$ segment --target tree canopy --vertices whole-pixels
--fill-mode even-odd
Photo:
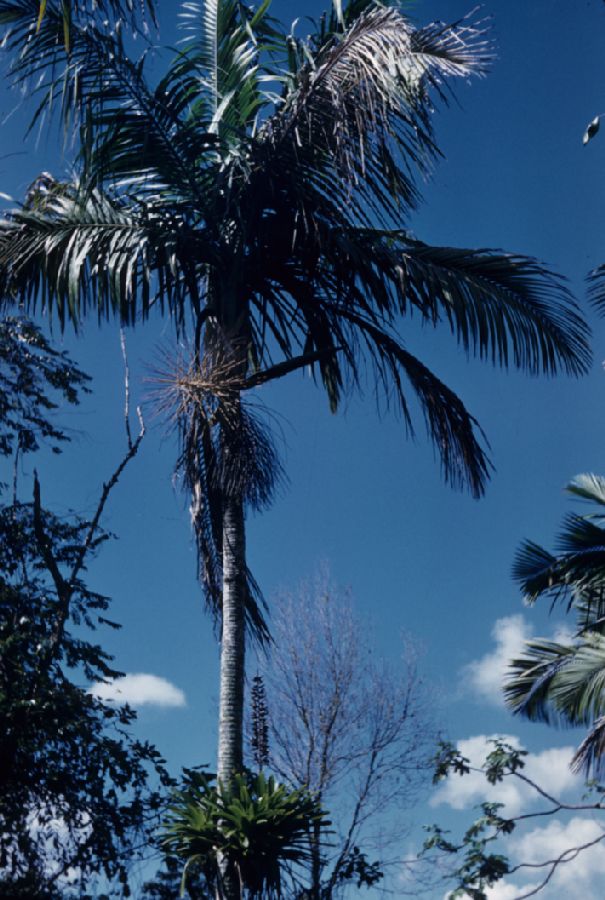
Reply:
[[[162,784],[171,783],[160,755],[150,743],[133,738],[131,727],[136,715],[133,709],[104,703],[87,689],[91,683],[118,677],[111,658],[90,635],[100,627],[120,627],[106,616],[110,599],[86,585],[86,562],[98,553],[109,536],[99,526],[98,521],[113,482],[110,478],[92,520],[56,515],[43,506],[38,476],[33,477],[33,500],[21,501],[15,474],[12,495],[4,487],[0,515],[0,718],[3,738],[0,747],[0,896],[57,898],[82,895],[96,877],[103,877],[118,896],[128,896],[128,875],[134,860],[149,852],[147,844],[162,805]],[[7,413],[2,422],[0,450],[5,458],[36,450],[41,440],[48,437],[57,447],[68,438],[51,416],[58,395],[75,404],[88,380],[66,355],[55,352],[36,326],[21,319],[8,319],[0,325],[3,354],[0,361],[3,406]]]

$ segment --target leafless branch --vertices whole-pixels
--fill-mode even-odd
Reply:
[[[580,853],[596,845],[605,840],[605,832],[598,837],[574,848],[570,848],[562,852],[557,858],[539,863],[522,863],[510,869],[510,875],[523,868],[531,868],[538,869],[550,867],[548,873],[542,882],[530,891],[518,896],[515,900],[525,900],[540,893],[547,885],[550,881],[560,865],[570,862],[576,859]]]
[[[124,329],[120,327],[120,342],[124,366],[125,407],[124,408],[124,415],[128,449],[130,450],[133,444],[130,426],[130,416],[129,411],[130,397],[129,368],[127,356],[126,339]]]
[[[77,578],[93,545],[94,538],[110,494],[117,484],[126,466],[137,454],[145,433],[145,427],[140,408],[136,407],[139,424],[139,434],[133,442],[129,422],[129,378],[125,352],[125,343],[122,342],[125,364],[125,422],[128,450],[107,481],[103,484],[102,491],[93,516],[87,526],[84,538],[68,576],[64,578],[53,554],[49,539],[44,530],[41,501],[41,490],[38,475],[34,471],[33,511],[34,531],[39,550],[45,565],[53,581],[59,602],[46,654],[41,669],[48,667],[56,655],[70,612],[70,603],[76,586]]]
[[[349,593],[331,585],[325,572],[312,583],[274,600],[273,631],[276,643],[266,661],[259,664],[266,687],[271,734],[270,767],[283,779],[295,785],[306,784],[328,809],[338,838],[329,837],[330,848],[322,848],[321,865],[310,866],[306,884],[312,895],[331,896],[354,846],[379,855],[381,868],[387,845],[400,844],[408,826],[403,814],[413,802],[428,771],[427,761],[432,749],[432,726],[426,711],[431,708],[417,673],[413,653],[403,654],[401,668],[389,668],[373,654],[366,628],[353,615]],[[383,828],[383,817],[388,818],[388,828]]]
[[[502,773],[502,778],[515,778],[527,785],[534,793],[548,802],[551,806],[534,811],[504,818],[504,822],[512,826],[531,820],[554,816],[562,812],[602,812],[605,808],[605,803],[601,800],[578,803],[566,803],[549,793],[530,777],[517,770]],[[605,841],[605,829],[600,835],[582,844],[567,848],[556,857],[538,862],[522,862],[510,867],[507,874],[512,875],[525,869],[538,870],[548,870],[543,880],[530,890],[515,896],[515,900],[525,900],[538,894],[549,884],[559,866],[572,862],[583,852]],[[492,840],[507,833],[500,824],[494,826],[494,833],[488,840]],[[484,767],[468,765],[468,772],[485,773]]]

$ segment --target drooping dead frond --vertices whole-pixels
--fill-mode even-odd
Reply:
[[[201,414],[212,426],[220,417],[225,421],[233,417],[241,391],[245,389],[247,383],[241,373],[241,365],[232,352],[220,349],[205,353],[200,359],[189,348],[183,347],[175,354],[168,350],[160,350],[160,358],[152,377],[154,388],[151,396],[157,411],[168,423],[178,427],[183,416],[190,416],[192,408],[199,408]]]
[[[153,376],[157,387],[154,394],[156,408],[177,430],[181,448],[174,472],[190,500],[190,515],[198,552],[198,575],[213,615],[220,621],[222,601],[222,527],[224,502],[227,497],[241,499],[247,507],[258,510],[270,504],[282,471],[271,434],[257,413],[240,395],[247,385],[239,360],[233,353],[219,348],[200,357],[179,355],[171,360],[165,353],[162,368]],[[263,640],[269,636],[261,608],[264,602],[254,578],[247,572],[247,624],[257,638]]]

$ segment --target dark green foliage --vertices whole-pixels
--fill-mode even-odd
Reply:
[[[132,739],[129,727],[136,715],[132,710],[102,703],[85,689],[89,683],[117,676],[110,657],[89,635],[100,625],[119,627],[106,617],[110,600],[89,588],[84,579],[86,560],[100,549],[108,535],[97,527],[103,500],[93,522],[58,517],[42,506],[40,484],[35,477],[33,502],[10,501],[0,507],[0,896],[31,898],[86,897],[91,878],[102,876],[115,886],[111,895],[128,896],[128,871],[145,847],[161,806],[160,785],[169,781],[160,756],[151,745]],[[76,390],[86,379],[64,355],[55,353],[34,328],[19,320],[6,320],[0,330],[6,347],[13,348],[9,370],[12,381],[4,380],[10,414],[3,422],[11,448],[25,431],[28,435],[27,451],[35,450],[41,437],[64,440],[65,436],[46,416],[54,408],[45,391],[52,387],[62,392],[71,403],[77,400]],[[24,384],[24,394],[15,398],[8,390]],[[104,487],[105,500],[112,486]],[[130,448],[126,461],[137,451]]]
[[[82,637],[86,631],[105,621],[108,599],[88,589],[80,578],[73,590],[68,621],[62,625],[62,605],[44,569],[34,532],[32,504],[14,504],[0,510],[0,730],[0,858],[12,874],[1,876],[9,893],[30,897],[32,880],[42,888],[73,867],[78,868],[77,888],[85,885],[92,874],[99,873],[126,882],[134,844],[144,841],[161,796],[149,786],[164,776],[160,755],[148,744],[133,740],[128,728],[136,714],[130,709],[107,705],[91,696],[80,684],[118,675],[102,647]],[[86,523],[67,523],[44,511],[42,524],[59,566],[68,566],[80,548]]]
[[[28,0],[20,5],[9,0],[0,5],[0,24],[15,30],[15,41],[32,40],[46,22],[47,12],[51,21],[51,26],[48,32],[49,43],[55,45],[55,50],[59,55],[59,50],[69,56],[72,49],[73,24],[80,18],[96,19],[100,24],[103,20],[118,19],[129,24],[133,32],[138,32],[146,11],[155,23],[155,13],[154,4],[149,0],[100,0],[94,3],[83,0],[60,0],[59,4],[49,0]]]
[[[585,793],[573,803],[566,803],[552,794],[550,787],[543,787],[524,772],[527,751],[510,745],[499,738],[490,742],[493,746],[480,767],[473,767],[452,744],[444,743],[436,760],[435,781],[448,777],[466,777],[470,772],[481,773],[489,784],[496,785],[508,778],[522,786],[528,805],[514,816],[504,816],[504,804],[497,802],[482,802],[478,807],[480,813],[467,829],[459,842],[452,840],[449,832],[436,825],[425,828],[429,835],[424,844],[424,851],[430,861],[436,854],[445,864],[445,880],[456,883],[447,898],[469,898],[476,900],[487,900],[488,890],[507,875],[513,875],[527,869],[540,881],[527,887],[527,893],[518,896],[528,897],[539,893],[550,884],[556,870],[605,840],[605,832],[598,833],[593,839],[586,841],[580,836],[576,846],[570,838],[571,846],[552,854],[546,850],[543,861],[532,854],[531,859],[511,865],[506,854],[506,839],[517,827],[569,812],[576,815],[581,811],[590,813],[591,817],[602,817],[604,786],[587,781]],[[522,854],[522,833],[516,833],[515,855]],[[531,797],[539,802],[539,808],[531,809]]]
[[[384,879],[380,861],[369,862],[365,853],[360,850],[356,845],[349,852],[343,861],[338,873],[337,881],[340,883],[353,883],[358,889],[364,886],[370,888]]]
[[[449,858],[462,859],[451,876],[456,879],[456,889],[447,896],[451,899],[467,897],[473,900],[487,900],[486,889],[491,887],[511,871],[508,859],[493,846],[502,836],[510,834],[514,830],[516,823],[514,819],[506,818],[501,815],[502,804],[485,802],[480,805],[481,815],[468,827],[460,842],[451,842],[449,833],[438,826],[431,826],[426,829],[429,835],[424,844],[424,852],[435,851]],[[505,777],[513,776],[523,768],[526,752],[495,739],[493,750],[487,755],[483,770],[488,781],[492,784],[500,783]],[[471,770],[469,762],[452,744],[443,743],[435,762],[435,782],[453,776],[465,777]]]
[[[213,777],[197,770],[185,770],[185,788],[176,794],[165,823],[165,833],[162,844],[167,853],[183,860],[183,885],[187,884],[190,866],[205,877],[209,885],[215,887],[220,883],[219,860],[224,857],[235,872],[248,898],[282,898],[282,868],[304,862],[310,858],[309,833],[316,823],[324,827],[330,824],[314,799],[303,789],[291,789],[262,774],[235,775],[231,785],[218,791]]]
[[[21,453],[35,452],[39,447],[41,439],[50,441],[54,452],[60,452],[60,445],[67,440],[65,433],[54,425],[50,417],[60,401],[72,404],[78,402],[78,392],[87,390],[88,377],[62,352],[55,351],[38,328],[26,319],[14,317],[0,321],[0,455],[6,456],[17,451]]]

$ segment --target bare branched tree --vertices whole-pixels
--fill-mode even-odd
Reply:
[[[409,811],[423,785],[429,782],[430,757],[435,743],[429,692],[418,673],[415,649],[405,640],[400,665],[391,667],[374,653],[366,625],[354,614],[350,591],[332,585],[325,571],[314,580],[276,598],[273,626],[274,646],[259,666],[266,689],[270,733],[269,766],[290,785],[307,785],[329,812],[333,830],[326,840],[317,829],[312,860],[294,895],[323,900],[339,896],[347,884],[372,886],[388,875],[389,870],[402,863]]]

